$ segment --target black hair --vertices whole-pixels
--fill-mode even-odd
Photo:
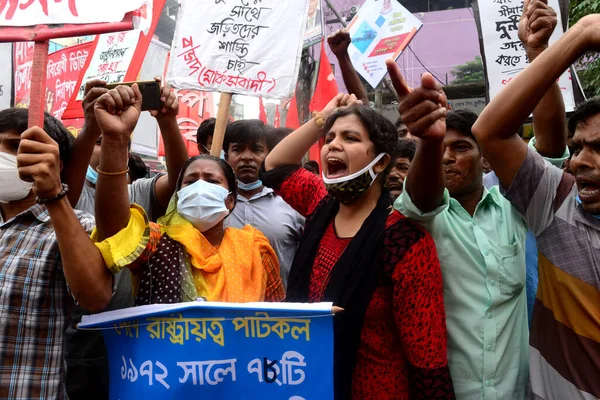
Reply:
[[[586,101],[578,106],[574,112],[569,120],[568,125],[569,134],[573,135],[578,128],[585,125],[589,119],[599,114],[600,114],[600,96],[597,96]]]
[[[446,119],[446,130],[452,129],[457,131],[464,135],[469,137],[473,139],[477,144],[479,148],[479,145],[475,137],[472,132],[472,128],[479,116],[475,113],[467,110],[456,110],[448,113]]]
[[[412,163],[416,150],[416,142],[415,140],[400,138],[397,143],[397,152],[398,150],[397,158],[408,158]]]
[[[266,139],[266,143],[268,151],[271,151],[277,143],[274,128],[264,124],[262,121],[254,119],[252,120],[241,120],[233,122],[227,127],[223,143],[223,149],[227,154],[230,143],[249,144],[254,144],[260,141],[264,136]]]
[[[234,200],[234,207],[237,202],[238,188],[237,183],[237,179],[233,170],[231,166],[225,161],[218,157],[210,156],[212,155],[200,154],[202,155],[195,156],[189,159],[183,166],[177,181],[176,187],[176,191],[180,191],[182,184],[184,175],[189,166],[194,162],[200,160],[210,160],[216,162],[222,170],[226,178],[229,188]]]
[[[214,132],[216,123],[216,118],[208,118],[202,122],[197,130],[196,141],[200,151],[201,146],[206,146],[208,138],[214,136]]]
[[[294,131],[293,129],[285,127],[282,127],[278,128],[274,128],[275,143],[274,147],[286,137]]]
[[[44,114],[44,131],[58,144],[60,155],[60,159],[64,167],[71,156],[71,150],[75,140],[74,136],[68,131],[61,121],[46,112]],[[11,108],[0,111],[0,133],[14,132],[20,135],[28,129],[28,109],[24,108]]]
[[[312,160],[308,160],[310,161],[305,162],[303,166],[305,169],[318,175],[320,175],[320,169],[319,165],[316,161]]]
[[[138,179],[145,178],[148,173],[148,168],[139,155],[131,154],[128,162],[129,174],[131,178],[131,183]]]
[[[398,135],[393,123],[390,121],[379,112],[367,106],[352,106],[339,109],[328,118],[324,127],[325,133],[330,130],[338,118],[354,115],[360,120],[362,125],[367,131],[369,135],[369,139],[374,143],[376,156],[381,153],[386,153],[390,155],[391,161],[386,170],[388,172],[397,156],[397,145]]]

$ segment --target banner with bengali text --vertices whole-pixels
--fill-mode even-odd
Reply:
[[[46,71],[46,112],[61,120],[68,102],[76,89],[76,84],[86,62],[92,43],[88,42],[78,45],[64,48],[49,55]],[[28,108],[30,100],[31,66],[33,61],[33,42],[17,42],[15,46],[14,54],[15,66],[15,103],[17,107]]]
[[[207,0],[206,5],[201,12],[197,12],[198,3],[193,0],[183,0],[180,7],[167,80],[175,88],[234,93],[273,98],[291,97],[296,86],[308,10],[308,0],[264,0],[260,2],[245,0],[224,1],[220,0]]]
[[[125,14],[139,9],[146,4],[149,0],[102,0],[101,4],[95,1],[85,0],[2,0],[0,4],[0,26],[30,26],[44,24],[84,24],[110,22],[118,22],[124,19]]]
[[[79,329],[102,329],[109,354],[110,380],[110,399],[210,398],[215,399],[262,399],[266,398],[292,400],[318,399],[322,400],[333,399],[333,319],[331,303],[296,304],[292,303],[251,303],[245,304],[193,302],[167,305],[142,306],[84,317]]]
[[[521,71],[529,64],[525,49],[518,36],[518,26],[523,10],[523,0],[478,0],[479,20],[485,57],[485,71],[487,76],[489,96],[490,100]],[[570,71],[566,71],[560,78],[558,82],[562,93],[566,111],[571,112],[575,107]],[[550,39],[550,44],[554,43],[562,36],[563,32],[561,21],[561,12],[558,0],[548,0],[548,5],[553,8],[557,15],[559,23]]]

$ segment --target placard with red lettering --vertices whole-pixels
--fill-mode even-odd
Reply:
[[[490,100],[509,82],[529,64],[525,49],[518,36],[518,26],[523,10],[523,0],[478,0],[480,21],[486,64],[485,70],[487,75],[489,95]],[[570,73],[566,71],[560,78],[558,82],[562,92],[566,111],[570,112],[574,110],[575,105]],[[557,14],[558,21],[561,21],[561,14],[558,0],[549,0],[548,4]],[[550,39],[550,44],[556,42],[564,33],[559,24],[554,31]]]
[[[48,62],[46,70],[46,111],[55,117],[61,119],[69,100],[76,89],[76,84],[86,62],[92,43],[88,42],[80,45],[68,47],[48,55]],[[29,107],[30,97],[31,67],[33,56],[33,42],[28,42],[15,43],[15,81],[16,85],[15,100],[16,107]]]
[[[100,2],[89,0],[0,0],[0,26],[30,26],[44,24],[84,24],[122,21],[126,13],[139,9],[150,0],[104,0]]]
[[[272,98],[292,97],[296,84],[308,9],[308,0],[263,0],[259,2],[248,0],[209,0],[203,3],[204,7],[198,13],[198,2],[193,0],[182,0],[180,9],[167,79],[175,88],[233,93]]]

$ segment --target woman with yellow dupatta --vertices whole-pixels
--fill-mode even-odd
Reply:
[[[212,301],[235,302],[268,301],[281,301],[284,297],[284,291],[280,277],[277,258],[267,239],[261,232],[250,226],[240,229],[230,228],[224,229],[223,222],[234,208],[237,195],[236,179],[232,168],[224,161],[216,157],[202,155],[190,159],[184,166],[178,181],[176,190],[165,216],[159,219],[157,224],[148,221],[143,209],[133,204],[128,226],[112,237],[97,244],[109,268],[114,274],[124,267],[131,269],[134,283],[135,305],[192,301],[199,297]]]

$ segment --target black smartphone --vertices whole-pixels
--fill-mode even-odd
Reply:
[[[159,83],[155,81],[139,81],[135,82],[127,82],[110,84],[106,85],[107,90],[113,89],[121,85],[131,86],[136,82],[142,95],[142,111],[157,110],[161,108],[161,88]]]

